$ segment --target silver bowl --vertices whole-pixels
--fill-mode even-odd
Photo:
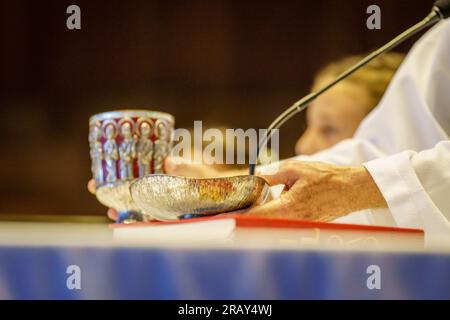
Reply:
[[[124,181],[113,183],[106,184],[96,189],[96,196],[99,202],[106,206],[106,207],[113,208],[117,211],[119,215],[118,220],[122,223],[134,222],[143,220],[142,216],[139,212],[140,210],[133,201],[131,197],[130,190],[130,185],[133,180]]]
[[[201,216],[205,216],[234,211],[247,208],[264,202],[267,198],[269,187],[265,180],[256,176],[240,176],[221,178],[191,178],[156,174],[158,175],[148,175],[134,181],[130,186],[130,190],[133,201],[146,216],[155,218],[159,220],[166,221],[176,220],[184,217]]]

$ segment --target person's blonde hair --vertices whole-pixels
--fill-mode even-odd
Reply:
[[[365,88],[370,96],[371,102],[370,110],[374,108],[380,101],[392,78],[404,59],[405,55],[400,53],[392,52],[383,55],[374,60],[361,69],[356,72],[344,81],[350,81],[359,85]],[[329,64],[320,70],[314,79],[315,83],[326,77],[330,77],[335,78],[365,57],[362,55],[356,55],[343,58],[335,62]]]

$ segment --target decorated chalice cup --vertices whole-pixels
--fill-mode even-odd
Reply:
[[[89,123],[89,138],[92,174],[96,184],[96,197],[104,205],[117,210],[119,214],[118,223],[126,223],[146,220],[139,209],[132,200],[129,187],[133,181],[148,174],[163,173],[163,164],[165,159],[171,151],[174,128],[174,118],[169,114],[155,111],[139,110],[121,110],[97,114],[91,117]]]

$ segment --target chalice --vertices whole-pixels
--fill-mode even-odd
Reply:
[[[164,161],[171,151],[173,139],[174,125],[174,117],[167,113],[145,110],[120,110],[96,114],[89,119],[89,139],[91,162],[91,171],[96,184],[96,196],[100,203],[106,206],[117,210],[119,214],[118,223],[126,223],[147,220],[149,215],[144,215],[131,197],[130,186],[136,179],[152,174],[162,174]]]

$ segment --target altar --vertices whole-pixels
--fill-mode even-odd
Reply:
[[[301,245],[291,242],[283,242],[276,245],[257,241],[242,243],[236,242],[212,243],[172,242],[163,240],[128,243],[115,240],[111,228],[105,223],[0,222],[0,299],[227,299],[450,299],[450,282],[444,280],[450,278],[450,250],[443,248],[429,248],[425,249],[398,247],[394,244],[380,248],[324,247],[320,245]]]

